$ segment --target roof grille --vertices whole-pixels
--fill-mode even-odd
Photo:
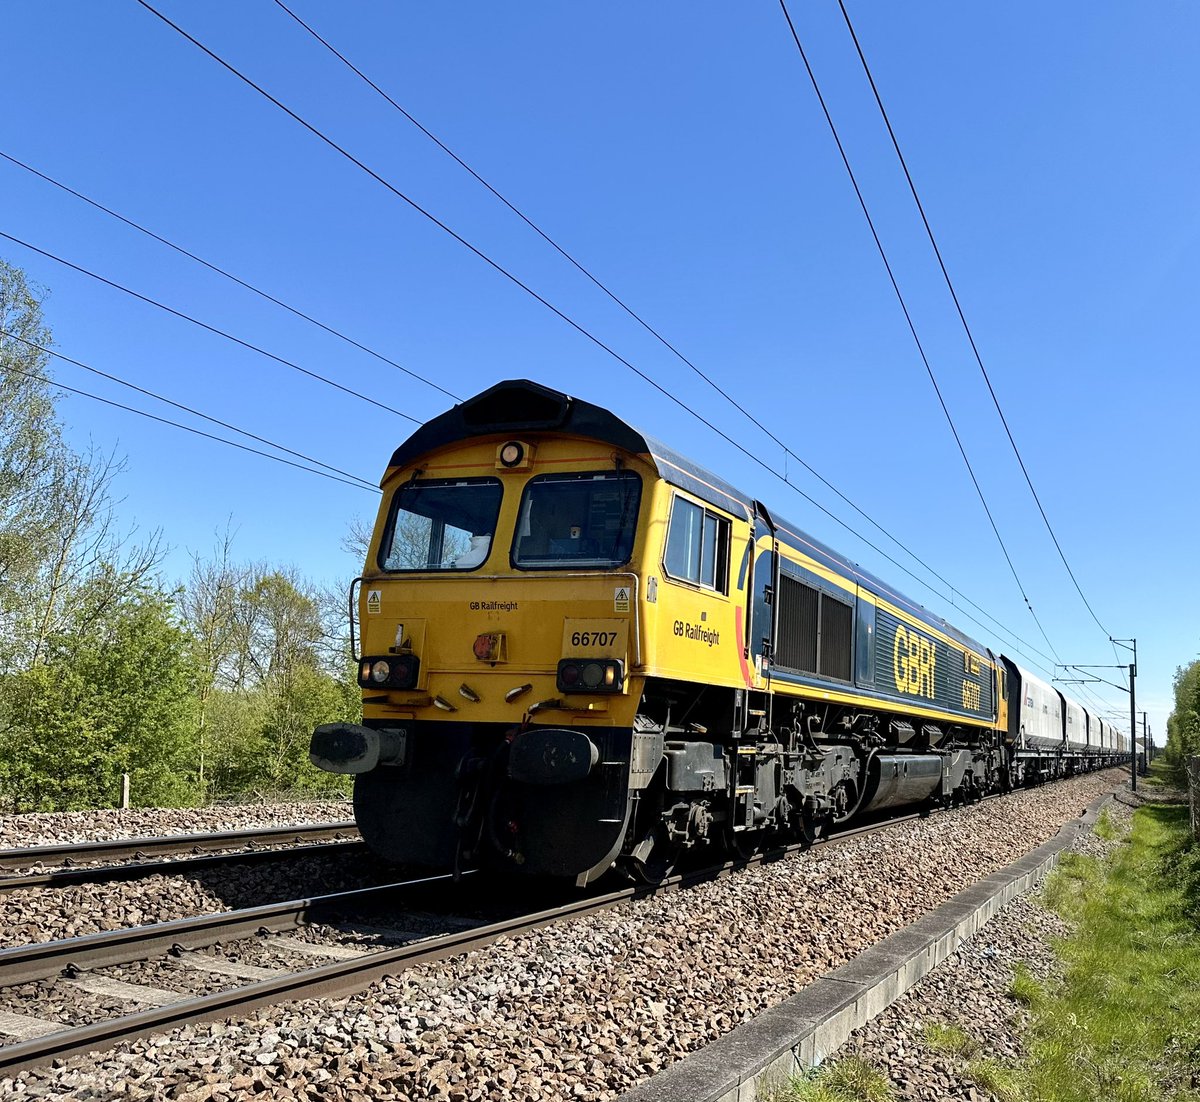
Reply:
[[[460,408],[463,424],[474,429],[493,429],[497,431],[512,431],[553,428],[562,425],[568,411],[570,400],[566,395],[526,380],[501,382],[466,402]]]

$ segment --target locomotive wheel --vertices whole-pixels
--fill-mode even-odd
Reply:
[[[680,846],[669,839],[665,825],[657,824],[642,842],[620,860],[620,870],[634,883],[650,885],[659,883],[672,874],[680,854]]]
[[[757,855],[762,848],[764,840],[762,831],[749,830],[736,832],[731,829],[726,829],[723,835],[723,846],[731,860],[738,861],[746,861]]]
[[[830,825],[830,817],[828,813],[821,813],[805,808],[799,817],[797,823],[802,841],[809,845],[813,844],[825,835]]]

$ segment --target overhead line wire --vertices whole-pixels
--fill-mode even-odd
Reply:
[[[895,152],[959,319],[1011,447],[1046,528],[1079,596],[1093,620],[1109,641],[1115,657],[1120,661],[1111,633],[1099,619],[1083,590],[1069,562],[1037,492],[999,400],[966,316],[902,149],[862,46],[844,1],[836,0]],[[1120,675],[1128,692],[1128,682],[1122,667]]]
[[[429,383],[458,402],[459,398],[416,373],[395,363],[386,357],[360,344],[352,338],[338,332],[281,301],[268,293],[242,280],[236,276],[192,253],[188,250],[152,231],[129,218],[56,179],[11,155],[0,150],[0,157],[36,176],[46,182],[60,189],[121,222],[159,242],[202,265],[222,275],[240,285],[281,306],[285,309],[317,325],[346,340],[350,343],[372,354],[397,367],[421,381]],[[701,376],[721,394],[725,397],[754,423],[779,443],[785,452],[795,458],[815,477],[830,489],[848,505],[862,516],[877,529],[891,540],[906,553],[927,570],[932,575],[948,587],[953,595],[955,593],[994,624],[993,630],[999,630],[1011,636],[1025,646],[1036,651],[1030,644],[1010,629],[973,601],[966,594],[961,592],[957,587],[928,564],[923,561],[920,557],[875,520],[855,503],[795,453],[755,420],[751,415],[747,413],[715,383],[701,372]],[[210,417],[200,412],[181,405],[161,396],[148,391],[142,391],[150,396],[155,397],[170,404],[176,405],[186,411],[209,420],[255,439],[261,439],[234,426]],[[90,370],[128,386],[133,386],[116,377],[93,368],[48,349],[41,349],[49,353],[86,370]],[[136,295],[136,292],[128,291],[128,289],[112,283],[101,276],[75,266],[66,261],[51,254],[45,253],[50,258],[73,267],[78,271],[92,276],[120,289]],[[785,473],[781,479],[798,492],[801,492],[790,480]],[[285,451],[291,451],[270,441],[261,441]],[[37,251],[31,244],[22,242],[28,247]],[[675,351],[672,345],[664,341],[668,347]],[[857,536],[857,532],[852,529],[847,529]],[[685,357],[679,357],[692,366]],[[1041,655],[1050,661],[1049,656]],[[317,459],[311,461],[321,463]],[[415,422],[415,418],[408,418]],[[955,604],[952,598],[951,605]],[[812,499],[806,498],[810,503]],[[15,334],[8,334],[14,337]],[[141,389],[134,386],[134,389]],[[157,302],[152,304],[159,305]],[[327,466],[325,463],[320,465]],[[985,627],[980,623],[979,626]],[[359,476],[350,476],[356,478]],[[330,468],[336,470],[338,468]]]
[[[500,193],[364,75],[365,80],[478,180],[562,254],[741,413],[799,463],[815,478],[925,569],[989,620],[998,629],[1031,646],[975,602],[878,522],[781,440],[665,338],[646,322]],[[12,155],[0,150],[0,157],[70,195],[256,294],[440,391],[457,402],[460,397],[365,345],[301,311],[113,209]],[[361,72],[281,3],[280,6],[361,76]],[[785,472],[784,481],[792,485]]]
[[[894,535],[880,524],[799,455],[600,279],[570,252],[543,229],[444,142],[417,119],[359,67],[281,0],[273,0],[278,7],[471,176],[652,336],[770,439],[809,473],[931,574],[954,592],[959,592],[964,599],[1001,630],[1018,637],[969,598]],[[791,485],[785,472],[784,481]]]
[[[343,341],[442,393],[457,403],[461,398],[438,384],[405,367],[389,357],[359,342],[355,339],[196,254],[13,156],[0,149],[0,157],[19,167],[102,212],[244,288]]]
[[[28,347],[123,386],[187,413],[330,471],[361,484],[365,489],[378,490],[377,486],[366,479],[243,429],[115,375],[65,355],[53,349],[23,337],[14,332],[0,328],[0,334],[20,342]]]
[[[746,456],[791,487],[812,505],[919,584],[945,599],[942,594],[789,481],[741,444],[689,406],[587,329],[553,304],[509,270],[462,236],[381,175],[259,85],[145,0],[136,0],[140,5],[234,76],[286,114],[315,137],[356,166],[499,273],[544,306],[563,321]],[[1054,650],[1026,598],[1027,605],[1052,652]],[[980,627],[986,627],[964,611],[965,616]]]
[[[350,481],[337,475],[313,468],[291,460],[204,431],[98,395],[10,365],[8,369],[27,378],[44,383],[66,392],[91,399],[104,404],[195,435],[316,475],[360,489],[371,489],[377,492],[382,492],[359,481]]]
[[[575,268],[624,312],[723,397],[758,428],[832,490],[853,506],[847,499],[738,402],[581,262],[407,110],[324,37],[280,0],[273,0],[281,9],[414,126],[453,160]]]
[[[330,378],[268,351],[252,343],[123,285],[1,230],[0,237],[148,304],[263,356],[280,364],[418,425],[423,422],[414,417]]]
[[[283,103],[144,0],[136,1],[232,74],[269,101],[320,140],[368,175],[487,264],[541,304],[598,347],[619,361],[664,395],[684,408],[688,407],[645,373],[515,275],[366,164]],[[700,418],[709,427],[719,432],[714,426]]]
[[[1080,598],[1100,630],[1112,641],[1111,634],[1100,621],[1083,591],[1070,565],[1042,504],[998,398],[944,260],[874,78],[843,0],[837,1],[889,135],[957,313],[1006,435],[1047,530]]]
[[[913,320],[851,165],[847,154],[787,7],[786,0],[778,0],[797,49],[827,122],[884,266],[922,361],[992,529],[1024,602],[1034,621],[1056,660],[1058,656],[1027,595],[966,452],[958,431],[919,337]]]

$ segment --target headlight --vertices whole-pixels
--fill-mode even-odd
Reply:
[[[396,689],[406,690],[416,687],[419,674],[419,658],[412,654],[401,654],[390,656],[367,656],[361,659],[358,674],[358,681],[361,687],[369,689],[373,688]]]
[[[610,663],[588,663],[583,667],[582,674],[583,683],[587,688],[596,689],[601,687],[610,688],[615,682],[615,676],[616,672]]]

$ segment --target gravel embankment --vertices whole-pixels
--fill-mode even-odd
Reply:
[[[166,809],[158,808],[42,813],[0,816],[0,849],[145,837],[181,835],[284,826],[295,824],[347,821],[354,818],[349,800],[324,800],[303,802],[219,807]]]
[[[893,827],[888,831],[748,870],[737,876],[513,938],[480,952],[413,970],[350,999],[285,1005],[230,1023],[197,1026],[0,1082],[0,1092],[44,1097],[69,1092],[76,1098],[231,1100],[257,1089],[279,1099],[609,1099],[797,990],[950,896],[1044,841],[1119,778],[1112,774],[1085,777]]]
[[[1035,895],[1016,898],[945,961],[875,1019],[854,1033],[830,1060],[854,1055],[886,1073],[899,1102],[946,1102],[991,1099],[993,1095],[970,1077],[970,1062],[990,1058],[1012,1066],[1022,1055],[1021,1039],[1029,1018],[1025,1006],[1008,994],[1016,965],[1021,964],[1040,982],[1060,974],[1061,962],[1051,947],[1051,940],[1069,934],[1068,924],[1039,904]],[[1120,842],[1105,842],[1090,831],[1080,833],[1070,849],[1077,852],[1103,857]],[[947,1051],[947,1044],[938,1045],[939,1030],[960,1030],[974,1044],[964,1052]],[[1120,836],[1126,832],[1132,812],[1126,805],[1109,804],[1109,815]]]

